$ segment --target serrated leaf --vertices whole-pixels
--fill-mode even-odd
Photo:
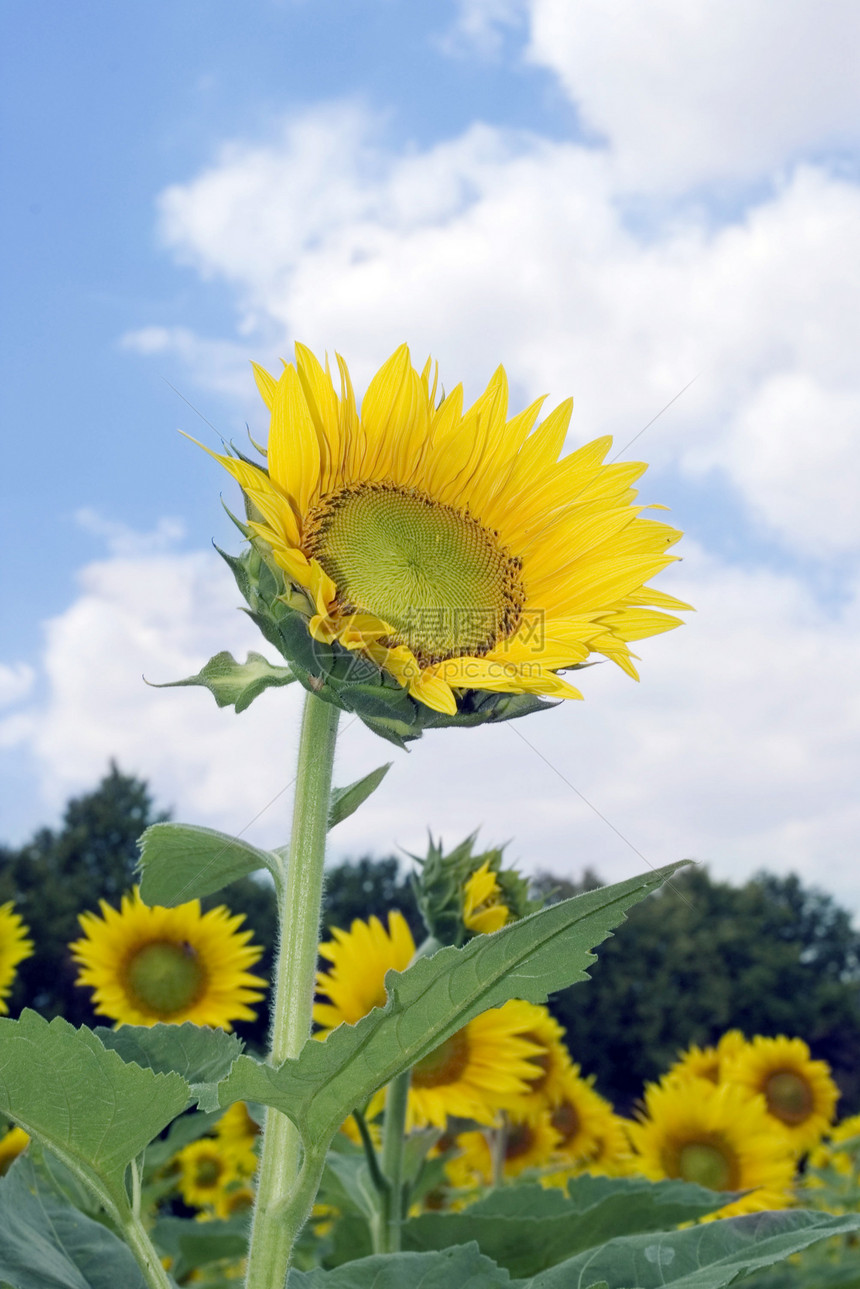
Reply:
[[[271,852],[259,850],[241,839],[201,826],[158,822],[146,829],[139,841],[141,852],[138,864],[141,897],[146,904],[172,907],[218,891],[228,884],[263,868],[279,876],[282,862]]]
[[[329,809],[328,828],[330,830],[354,813],[359,807],[378,787],[391,767],[391,763],[387,763],[377,768],[361,779],[343,788],[332,789]]]
[[[633,1236],[612,1240],[602,1246],[579,1255],[537,1275],[530,1283],[532,1289],[567,1289],[603,1278],[614,1289],[724,1289],[753,1271],[773,1265],[823,1239],[860,1230],[860,1215],[835,1216],[805,1211],[768,1212],[715,1221],[679,1231]]]
[[[293,1270],[288,1277],[287,1289],[455,1289],[516,1289],[507,1272],[481,1255],[476,1245],[472,1244],[433,1253],[404,1253],[374,1256],[346,1263],[331,1271],[315,1270],[307,1272]]]
[[[123,1025],[118,1031],[100,1026],[93,1031],[104,1046],[118,1052],[125,1062],[132,1062],[159,1073],[176,1072],[190,1084],[219,1081],[227,1075],[233,1064],[244,1049],[244,1043],[234,1034],[218,1029],[185,1022],[179,1025],[159,1023],[150,1027]]]
[[[295,678],[290,668],[271,664],[265,657],[253,651],[249,652],[245,663],[239,663],[228,651],[223,651],[212,657],[196,675],[177,681],[151,685],[158,688],[200,686],[209,689],[219,707],[234,706],[237,714],[242,713],[266,688],[283,686],[293,683]]]
[[[190,1095],[189,1085],[177,1073],[159,1074],[132,1064],[125,1064],[117,1052],[107,1050],[87,1027],[76,1029],[60,1017],[49,1022],[34,1012],[26,1009],[18,1020],[0,1019],[0,1110],[54,1151],[66,1165],[87,1178],[96,1191],[117,1203],[125,1203],[124,1175],[126,1167],[170,1121],[184,1110]]]
[[[129,1248],[105,1226],[82,1213],[51,1188],[26,1155],[17,1159],[5,1177],[0,1178],[0,1278],[19,1289],[131,1289],[147,1289],[142,1274]]]
[[[248,1241],[248,1223],[244,1218],[238,1217],[227,1220],[214,1219],[202,1223],[196,1220],[166,1216],[158,1219],[151,1233],[153,1242],[160,1253],[169,1255],[172,1259],[171,1273],[176,1280],[183,1279],[191,1270],[229,1259],[238,1260],[246,1254]]]
[[[603,941],[624,918],[625,910],[659,886],[682,865],[675,864],[562,902],[526,917],[490,935],[477,936],[462,948],[449,947],[417,962],[401,974],[390,970],[385,979],[389,997],[384,1009],[374,1009],[354,1026],[341,1025],[323,1042],[308,1042],[299,1057],[275,1069],[243,1055],[218,1090],[219,1103],[225,1106],[234,1100],[256,1100],[274,1107],[294,1120],[308,1143],[325,1143],[356,1105],[361,1105],[401,1070],[415,1065],[476,1015],[516,997],[541,1004],[548,994],[588,977],[585,970],[595,959],[591,948]]]
[[[670,1229],[715,1211],[726,1202],[727,1196],[677,1181],[653,1182],[643,1178],[616,1179],[583,1177],[572,1184],[573,1200],[559,1190],[533,1185],[501,1188],[474,1204],[464,1213],[426,1213],[406,1223],[403,1229],[403,1248],[417,1251],[442,1248],[475,1240],[484,1254],[517,1276],[532,1276],[586,1249],[592,1249],[613,1237]]]

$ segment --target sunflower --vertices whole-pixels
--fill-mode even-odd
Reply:
[[[490,933],[499,929],[507,923],[510,917],[510,910],[504,900],[503,892],[496,875],[490,868],[489,860],[485,860],[483,864],[468,877],[463,890],[463,923],[474,934]]]
[[[726,1077],[748,1091],[761,1094],[765,1099],[769,1114],[780,1123],[797,1154],[807,1150],[819,1141],[834,1118],[836,1102],[840,1094],[830,1075],[830,1068],[826,1062],[812,1059],[808,1045],[798,1038],[756,1036],[737,1056],[728,1068]]]
[[[562,403],[535,429],[543,398],[509,420],[507,375],[500,366],[483,394],[464,412],[461,385],[437,402],[430,359],[420,374],[412,365],[408,348],[402,344],[371,380],[359,412],[346,364],[338,355],[339,391],[311,351],[297,343],[295,365],[287,364],[278,378],[254,365],[258,388],[271,413],[265,469],[238,457],[211,454],[235,477],[255,512],[249,524],[305,605],[302,611],[311,637],[327,645],[337,642],[387,671],[418,703],[453,717],[459,696],[469,690],[580,699],[581,694],[556,673],[583,663],[591,653],[603,654],[636,678],[629,642],[676,627],[680,619],[660,610],[690,607],[644,584],[673,559],[666,551],[681,535],[669,526],[642,518],[631,485],[646,469],[641,463],[605,464],[611,438],[597,439],[558,461],[568,429],[573,400]]]
[[[34,945],[28,938],[28,928],[24,925],[20,916],[14,912],[12,901],[0,906],[0,1014],[8,1014],[8,1007],[5,1000],[10,994],[18,964],[33,954]]]
[[[784,1135],[768,1114],[764,1099],[732,1083],[715,1084],[708,1080],[691,1078],[682,1082],[669,1080],[647,1086],[644,1099],[645,1113],[628,1129],[635,1154],[633,1169],[654,1180],[669,1178],[693,1182],[717,1191],[750,1191],[747,1195],[719,1210],[720,1217],[786,1207],[794,1171],[794,1159]]]
[[[559,1080],[560,1085],[556,1103],[550,1110],[550,1123],[559,1135],[557,1153],[570,1161],[577,1163],[595,1158],[601,1150],[601,1137],[606,1135],[606,1117],[612,1114],[611,1106],[594,1090],[591,1080],[583,1078],[578,1065],[569,1065]]]
[[[552,1016],[547,1007],[516,1000],[511,1006],[515,1006],[522,1029],[522,1037],[536,1045],[537,1051],[528,1059],[533,1069],[527,1089],[513,1108],[517,1114],[526,1117],[540,1113],[547,1107],[551,1108],[559,1104],[568,1086],[568,1076],[573,1068],[570,1055],[563,1041],[564,1029]]]
[[[487,1126],[497,1120],[499,1110],[520,1105],[535,1073],[534,1058],[542,1055],[544,1048],[525,1035],[525,1023],[521,1008],[530,1006],[513,999],[501,1007],[481,1013],[425,1057],[413,1067],[407,1119],[408,1129],[431,1125],[444,1130],[448,1116],[471,1119]]]
[[[705,1078],[715,1083],[721,1082],[725,1076],[725,1070],[746,1046],[746,1039],[740,1030],[734,1029],[726,1032],[720,1039],[717,1045],[702,1048],[694,1044],[679,1055],[678,1059],[667,1072],[666,1078]]]
[[[224,1143],[208,1137],[191,1143],[178,1152],[174,1159],[179,1171],[177,1186],[184,1202],[192,1207],[217,1206],[229,1192],[231,1187],[241,1183],[243,1174],[236,1155],[224,1147]]]
[[[537,1007],[513,999],[502,1007],[481,1013],[417,1063],[412,1072],[407,1119],[408,1129],[430,1125],[444,1129],[448,1115],[473,1119],[481,1124],[493,1123],[500,1109],[519,1104],[531,1081],[542,1073],[532,1061],[545,1055],[543,1044],[525,1036],[525,1031],[536,1022]],[[389,969],[405,970],[415,953],[414,941],[404,916],[394,910],[389,914],[387,931],[378,918],[354,920],[348,932],[332,927],[333,940],[320,944],[319,954],[332,964],[331,969],[317,974],[317,986],[329,1001],[314,1003],[314,1018],[321,1027],[316,1036],[323,1040],[340,1022],[355,1023],[373,1008],[385,1005],[385,975]],[[382,1104],[378,1096],[370,1105],[373,1112]]]
[[[31,1138],[24,1130],[17,1126],[12,1126],[0,1138],[0,1177],[6,1173],[14,1161],[26,1148]]]
[[[401,972],[408,966],[415,953],[415,943],[405,918],[398,910],[389,912],[387,930],[375,915],[367,921],[359,919],[353,921],[348,932],[336,927],[331,928],[333,939],[319,944],[319,954],[331,964],[330,970],[317,972],[317,988],[329,1001],[314,1003],[313,1019],[322,1027],[317,1037],[324,1038],[331,1029],[344,1022],[354,1024],[375,1007],[384,1006],[386,1000],[385,975],[390,968]]]
[[[462,1189],[471,1189],[477,1186],[494,1184],[493,1156],[497,1150],[503,1153],[501,1171],[504,1178],[514,1178],[527,1170],[544,1166],[551,1160],[559,1142],[559,1135],[550,1122],[549,1111],[544,1112],[528,1120],[507,1116],[501,1125],[486,1132],[474,1131],[459,1134],[455,1140],[460,1153],[446,1163],[446,1173],[451,1184]]]
[[[232,1020],[253,1020],[257,1014],[247,1005],[263,997],[257,987],[267,983],[247,970],[261,957],[262,948],[248,944],[253,932],[238,930],[245,915],[232,916],[223,905],[202,915],[199,899],[171,908],[145,906],[136,887],[131,894],[123,896],[119,912],[101,900],[101,916],[86,912],[79,917],[85,936],[69,946],[80,967],[77,983],[92,987],[94,1009],[118,1022],[150,1026],[158,1022],[181,1023],[185,1021],[230,1029]]]
[[[239,1143],[252,1146],[260,1132],[260,1127],[254,1118],[250,1115],[247,1105],[244,1101],[236,1101],[228,1108],[218,1121],[215,1127],[216,1136],[229,1143]]]

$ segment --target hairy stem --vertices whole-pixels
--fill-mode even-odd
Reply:
[[[288,867],[279,895],[280,939],[273,1004],[270,1063],[278,1067],[285,1059],[297,1057],[310,1034],[322,892],[324,857],[339,709],[308,692],[302,722]],[[247,1289],[284,1289],[292,1246],[314,1199],[307,1196],[299,1182],[301,1151],[298,1131],[287,1117],[269,1107],[266,1117],[246,1281]]]
[[[395,1077],[388,1086],[383,1130],[382,1169],[388,1185],[383,1197],[383,1218],[379,1234],[380,1252],[399,1252],[401,1245],[401,1229],[404,1216],[404,1201],[403,1160],[406,1132],[406,1122],[411,1074],[408,1069]]]

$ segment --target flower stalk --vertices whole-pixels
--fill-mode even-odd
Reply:
[[[308,692],[302,721],[289,856],[286,872],[278,890],[280,942],[276,972],[269,1060],[274,1067],[298,1055],[310,1036],[326,839],[339,709]],[[282,1289],[287,1277],[292,1246],[307,1215],[309,1203],[296,1204],[302,1151],[298,1130],[286,1116],[270,1108],[266,1117],[246,1281],[247,1289]]]

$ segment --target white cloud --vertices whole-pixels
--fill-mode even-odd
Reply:
[[[120,347],[148,358],[170,353],[181,360],[191,378],[198,384],[232,398],[242,398],[246,394],[253,352],[247,347],[232,341],[200,337],[188,328],[153,325],[124,333],[119,340]]]
[[[25,663],[18,663],[10,665],[0,663],[0,708],[10,706],[25,698],[32,688],[35,680],[35,673],[32,667]]]
[[[529,59],[551,70],[579,109],[585,126],[606,139],[622,186],[639,191],[666,192],[721,181],[755,181],[799,158],[823,151],[857,147],[860,137],[860,79],[856,74],[856,52],[860,44],[860,8],[850,0],[835,0],[823,7],[814,0],[783,0],[778,9],[768,0],[636,0],[531,0]],[[464,14],[488,21],[484,6],[467,1]]]
[[[849,905],[860,909],[860,878],[852,856],[860,815],[851,752],[860,731],[855,675],[860,636],[860,596],[836,615],[825,615],[792,577],[725,567],[693,548],[665,580],[699,608],[688,627],[643,644],[642,683],[638,687],[608,663],[581,676],[586,701],[492,730],[435,732],[401,754],[344,716],[336,778],[345,784],[386,759],[395,763],[379,792],[332,836],[332,853],[390,853],[395,844],[422,853],[428,827],[452,844],[480,825],[486,844],[512,839],[509,854],[527,867],[571,873],[590,863],[610,881],[640,870],[644,861],[655,866],[686,855],[710,861],[718,874],[740,880],[762,866],[823,884]],[[92,787],[113,755],[123,768],[148,778],[159,800],[175,806],[178,818],[246,834],[256,844],[280,844],[286,837],[301,694],[292,689],[268,691],[242,716],[218,708],[204,689],[147,689],[140,674],[157,681],[186,677],[223,647],[240,657],[251,647],[274,657],[246,617],[234,611],[239,598],[225,565],[212,553],[133,552],[128,548],[83,569],[78,599],[48,625],[43,667],[46,696],[0,726],[10,756],[30,755],[42,774],[44,805],[57,808],[68,794]],[[629,845],[594,812],[602,813]]]
[[[610,431],[622,446],[695,375],[700,378],[640,446],[648,458],[695,474],[719,468],[755,514],[796,555],[856,549],[860,535],[854,499],[860,489],[860,458],[851,444],[850,414],[860,390],[853,331],[860,306],[858,280],[845,269],[860,256],[860,186],[818,167],[803,165],[743,214],[719,228],[690,207],[638,235],[615,197],[611,160],[602,152],[479,126],[420,152],[387,150],[383,126],[353,104],[323,108],[288,124],[281,140],[266,146],[231,145],[213,168],[163,195],[162,232],[178,257],[237,284],[243,317],[258,322],[264,361],[286,351],[294,337],[347,354],[359,388],[384,355],[407,336],[416,354],[435,353],[447,386],[463,375],[472,394],[503,358],[520,398],[547,391],[556,399],[575,392],[574,441]],[[831,488],[836,494],[824,539],[819,500]],[[810,487],[817,503],[797,506]],[[787,390],[806,393],[789,407]]]

